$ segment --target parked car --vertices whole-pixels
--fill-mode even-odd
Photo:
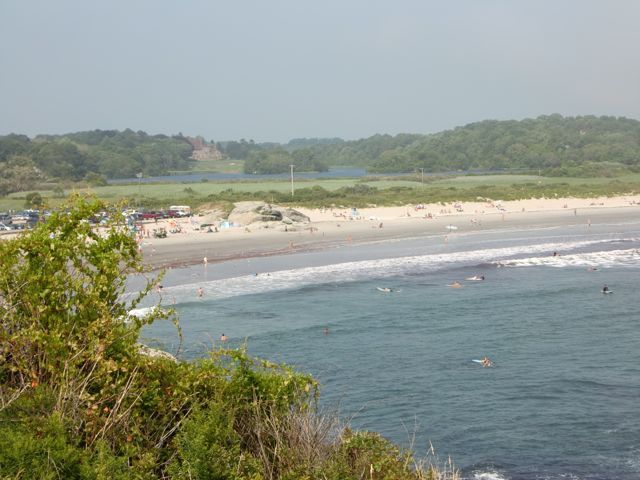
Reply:
[[[0,222],[0,231],[10,231],[14,229],[9,225]]]
[[[162,213],[161,212],[153,211],[147,211],[143,212],[139,212],[138,215],[138,219],[145,220],[151,219],[153,220],[157,219],[164,218]]]

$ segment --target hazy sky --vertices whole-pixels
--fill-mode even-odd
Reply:
[[[167,1],[157,0],[0,0],[0,133],[59,133],[95,129],[134,129],[155,133],[200,135],[213,140],[252,138],[258,141],[284,141],[296,137],[326,137],[361,138],[377,133],[430,133],[485,119],[518,119],[552,113],[610,115],[640,118],[640,1],[636,0],[324,0],[320,1],[292,0]]]

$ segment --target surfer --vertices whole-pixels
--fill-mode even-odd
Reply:
[[[325,327],[323,333],[324,331],[324,335],[328,335],[329,333],[329,328],[327,327]]]
[[[220,338],[221,343],[222,342],[227,342],[228,340],[228,338],[223,332]]]
[[[602,289],[602,293],[606,294],[611,292],[611,291],[607,285],[605,284]]]
[[[198,287],[197,292],[197,296],[199,297],[203,297],[204,293],[204,291],[202,287]]]
[[[481,363],[483,367],[491,367],[492,365],[492,361],[486,356],[482,359]]]
[[[458,281],[454,281],[453,283],[448,285],[449,287],[454,288],[462,288],[462,286]]]
[[[377,289],[382,292],[387,293],[389,293],[393,291],[391,288],[387,287],[378,287]]]

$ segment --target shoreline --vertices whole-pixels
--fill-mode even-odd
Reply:
[[[622,222],[640,219],[640,196],[581,199],[569,198],[524,200],[504,202],[472,202],[449,204],[410,205],[399,207],[375,207],[358,209],[355,213],[346,208],[320,209],[294,208],[311,219],[309,223],[286,226],[280,222],[265,222],[225,229],[215,233],[208,233],[195,229],[197,218],[179,220],[177,224],[181,227],[182,233],[169,233],[166,239],[144,238],[140,244],[144,263],[152,269],[177,268],[206,263],[217,263],[240,259],[283,255],[415,238],[440,236],[445,244],[459,234],[475,232],[582,225],[587,229],[604,222]],[[170,221],[164,219],[156,224],[152,222],[145,224],[146,230],[163,227],[170,231]]]

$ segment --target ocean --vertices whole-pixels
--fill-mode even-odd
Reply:
[[[426,454],[431,443],[441,460],[450,456],[466,479],[640,479],[640,318],[638,314],[640,259],[640,223],[483,231],[450,234],[445,244],[442,235],[335,248],[329,250],[172,269],[164,277],[162,299],[155,294],[148,300],[176,308],[184,335],[181,356],[194,359],[219,346],[222,332],[229,338],[228,346],[246,345],[250,354],[291,365],[316,377],[321,385],[321,406],[336,411],[355,428],[377,431],[398,444],[412,446],[418,458]],[[143,342],[175,352],[178,337],[170,322],[159,322],[143,330]],[[471,361],[486,356],[495,363],[490,369]],[[475,275],[486,277],[483,281],[464,280]],[[606,283],[614,294],[600,293]],[[198,286],[204,288],[204,297],[197,297]],[[457,280],[463,288],[448,287]]]

